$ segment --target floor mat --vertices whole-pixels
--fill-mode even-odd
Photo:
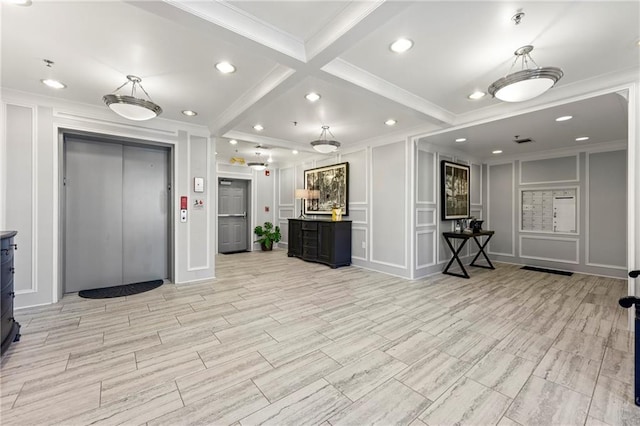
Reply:
[[[572,276],[573,274],[572,272],[556,270],[544,268],[529,266],[524,266],[520,269],[527,270],[541,272],[567,276]]]
[[[163,284],[163,279],[143,282],[102,288],[86,290],[83,290],[78,293],[80,297],[91,299],[99,299],[121,297],[138,294],[155,289]]]

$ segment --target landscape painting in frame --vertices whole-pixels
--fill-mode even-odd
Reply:
[[[318,198],[305,201],[304,213],[311,215],[331,215],[334,206],[341,208],[344,216],[348,215],[348,162],[333,165],[304,171],[304,175],[305,189],[314,190],[318,191]]]
[[[441,160],[441,196],[442,220],[451,220],[468,218],[470,215],[470,202],[469,187],[470,167],[466,165]]]

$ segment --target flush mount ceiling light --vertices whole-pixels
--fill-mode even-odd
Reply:
[[[254,130],[259,131],[265,130],[264,129],[264,127],[262,125],[258,124],[257,124],[253,126]]]
[[[579,137],[574,140],[578,141],[584,141],[589,140],[589,137],[585,136],[581,137]]]
[[[535,61],[531,58],[530,53],[534,47],[530,45],[526,45],[517,49],[514,53],[516,57],[513,62],[508,74],[504,77],[497,80],[489,86],[488,91],[491,95],[505,102],[522,102],[536,97],[544,93],[556,84],[559,79],[563,76],[563,72],[560,68],[554,67],[539,67]],[[521,70],[513,73],[511,72],[518,61],[521,61]],[[534,64],[536,68],[529,68],[529,62]]]
[[[224,74],[227,74],[235,72],[236,70],[235,66],[234,66],[228,62],[224,61],[224,62],[217,63],[215,66],[218,71]]]
[[[66,88],[65,84],[57,80],[51,79],[42,79],[41,82],[47,86],[51,88],[57,89],[61,89]]]
[[[233,139],[229,140],[229,143],[232,145],[236,145],[238,143],[237,140]]]
[[[572,116],[568,115],[566,116],[562,116],[555,119],[555,121],[559,122],[566,121],[567,121],[573,118]]]
[[[193,117],[198,115],[197,112],[196,112],[192,110],[183,110],[182,113],[183,115]]]
[[[481,91],[476,91],[467,96],[469,97],[468,98],[472,100],[476,100],[480,99],[486,95],[487,94]]]
[[[109,108],[119,115],[125,118],[136,121],[144,121],[156,117],[162,113],[162,108],[153,102],[148,94],[141,84],[141,78],[133,75],[127,75],[127,81],[119,87],[112,93],[104,96],[103,100]],[[132,84],[131,95],[119,95],[116,92],[128,84]],[[136,89],[138,85],[148,99],[136,98]]]
[[[401,38],[391,44],[389,48],[394,52],[398,53],[402,53],[407,51],[412,48],[413,45],[413,41],[409,39]]]
[[[263,161],[260,160],[261,153],[259,152],[254,153],[256,154],[257,159],[254,161],[247,162],[246,165],[257,171],[260,171],[265,170],[268,164]]]
[[[329,126],[323,125],[321,133],[319,139],[310,142],[311,145],[316,151],[324,154],[334,152],[340,147],[341,143],[335,140],[331,140],[327,139],[327,132],[332,135],[330,136],[334,138],[336,137],[329,131]]]
[[[314,92],[313,92],[306,94],[305,97],[308,101],[313,102],[314,102],[318,101],[321,97],[320,95]]]
[[[492,154],[500,154],[504,151],[500,150],[496,150],[492,151]]]
[[[464,142],[468,139],[464,138],[459,138],[455,139],[455,142],[462,143],[460,142]]]
[[[297,155],[299,153],[298,150],[292,150],[292,154],[295,155]]]
[[[393,125],[397,124],[397,120],[393,119],[389,119],[387,120],[386,120],[384,124],[388,126],[395,126]]]

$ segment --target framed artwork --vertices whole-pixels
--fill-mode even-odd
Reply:
[[[470,218],[470,196],[469,192],[470,168],[468,165],[460,164],[442,160],[441,163],[441,214],[442,220],[452,220]]]
[[[333,206],[336,206],[342,209],[343,215],[348,215],[348,162],[333,165],[304,171],[304,175],[305,189],[315,191],[317,198],[305,200],[304,209],[304,214],[317,215],[331,215]]]

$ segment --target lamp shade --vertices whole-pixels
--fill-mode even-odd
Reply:
[[[125,95],[110,94],[103,97],[104,101],[110,109],[119,115],[130,120],[139,121],[147,120],[158,116],[162,111],[161,107],[154,103],[143,99],[135,98],[131,96]]]
[[[309,191],[306,189],[296,189],[295,192],[295,199],[308,199],[308,195]]]

